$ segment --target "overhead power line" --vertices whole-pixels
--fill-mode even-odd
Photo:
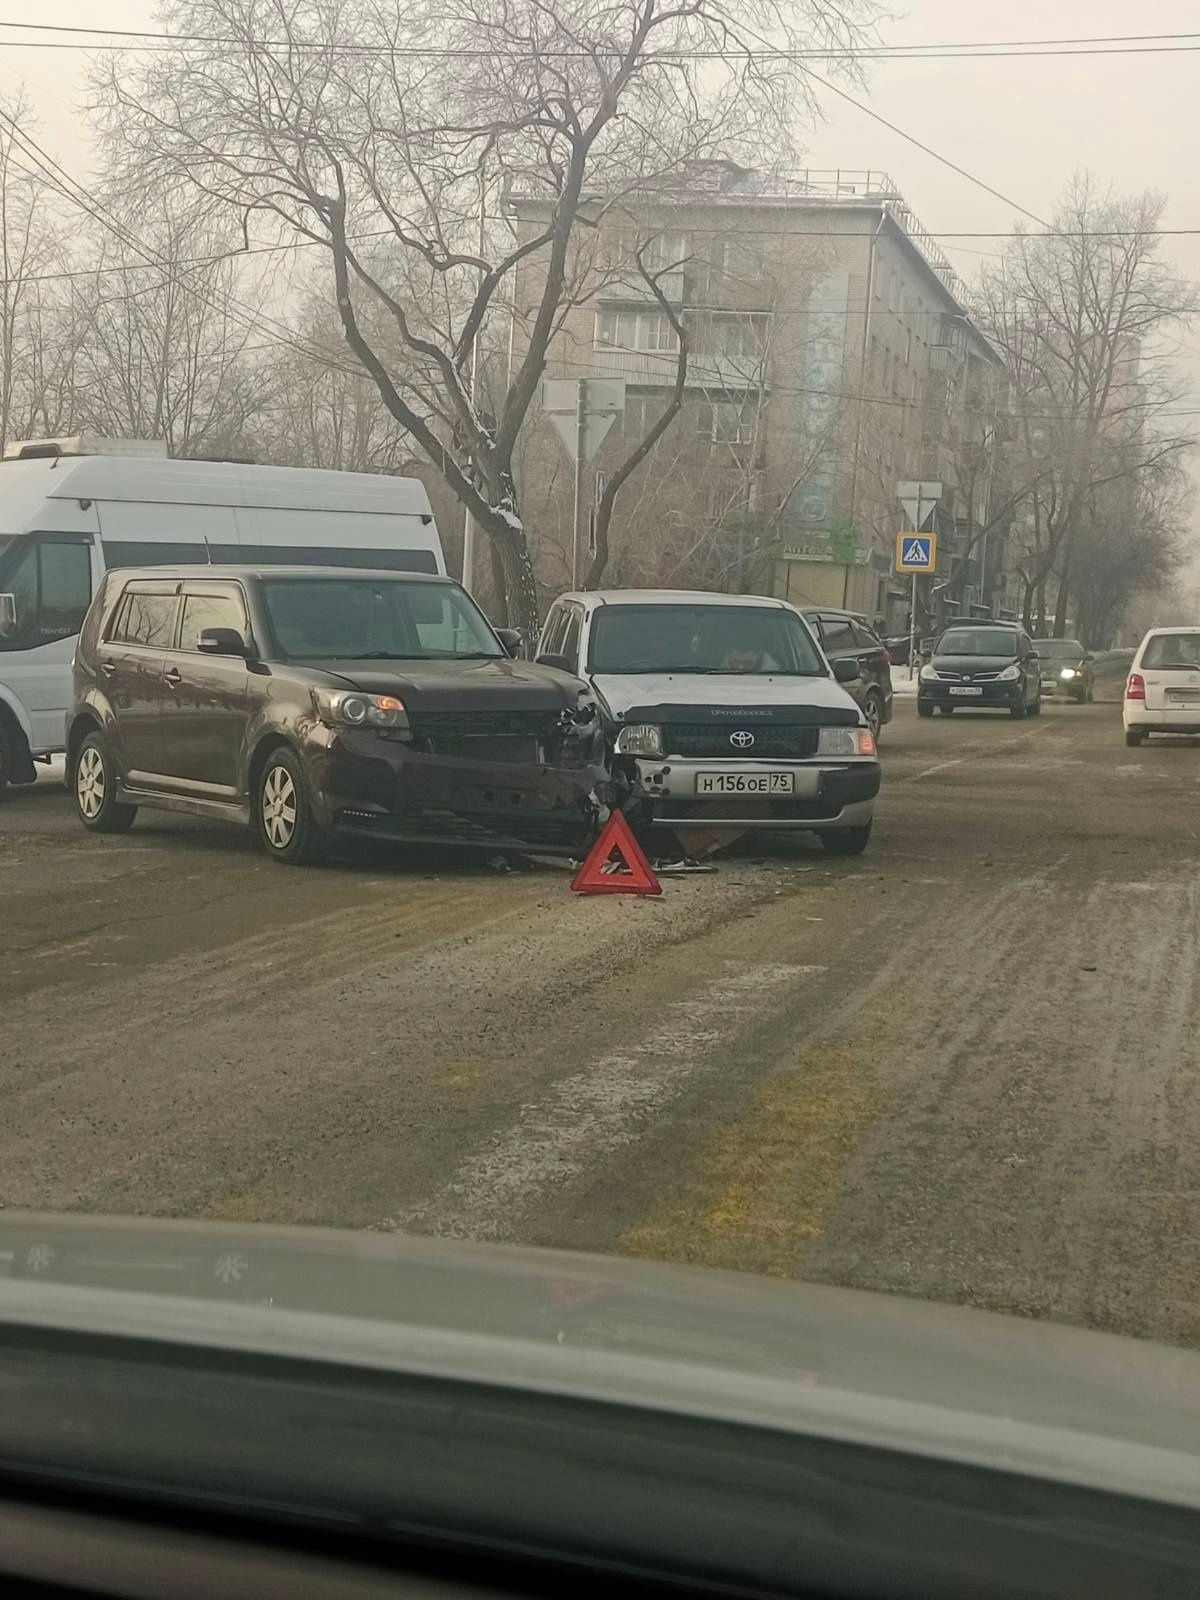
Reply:
[[[889,61],[1027,58],[1032,56],[1166,54],[1200,51],[1200,31],[1049,39],[978,41],[829,48],[812,47],[797,49],[764,45],[746,49],[653,51],[655,58],[672,60]],[[300,39],[277,39],[240,35],[173,34],[163,30],[139,30],[46,23],[2,22],[0,29],[27,33],[71,35],[70,39],[4,41],[8,48],[75,49],[108,52],[132,48],[149,53],[169,52],[183,46],[212,45],[260,49],[377,56],[385,49],[396,56],[420,59],[489,59],[495,56],[495,46],[408,46]],[[589,50],[535,50],[531,45],[529,53],[544,59],[593,59]],[[98,40],[136,41],[133,45],[91,42]]]
[[[81,209],[142,258],[146,265],[172,271],[171,261],[145,245],[93,195],[75,179],[4,111],[0,108],[0,121],[7,125],[20,153],[32,160],[43,178],[64,198]],[[328,361],[328,354],[298,341],[285,326],[217,290],[216,297],[180,279],[185,289],[206,305],[228,316],[245,330],[264,335],[310,359],[317,358],[348,372],[358,372],[356,368]]]

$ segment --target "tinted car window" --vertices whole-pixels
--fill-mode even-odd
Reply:
[[[463,590],[387,579],[271,579],[263,580],[262,592],[278,646],[286,659],[440,659],[470,657],[500,657],[503,653],[480,612]]]
[[[200,632],[206,629],[217,628],[232,629],[244,634],[246,625],[243,607],[238,599],[231,595],[209,594],[189,594],[184,596],[183,603],[179,648],[188,651],[197,651]]]
[[[861,622],[855,621],[851,625],[856,648],[860,650],[875,650],[880,648],[880,641],[870,628]]]
[[[67,636],[78,632],[88,607],[91,595],[91,565],[89,548],[83,543],[43,541],[39,544],[40,598],[38,623],[42,634],[58,637]]]
[[[985,627],[961,627],[950,630],[942,636],[937,646],[937,653],[943,655],[1014,656],[1019,655],[1018,636],[1013,630]]]
[[[565,633],[559,651],[567,661],[573,671],[578,670],[578,662],[581,622],[581,614],[577,608],[572,607],[569,611]]]
[[[834,617],[821,617],[821,629],[827,651],[833,654],[851,652],[857,647],[852,625],[848,618]]]
[[[546,624],[540,646],[540,653],[560,653],[560,646],[566,623],[566,608],[561,606],[552,609]]]
[[[168,648],[172,643],[177,599],[174,595],[153,594],[131,589],[123,597],[110,637],[111,641],[158,648]]]

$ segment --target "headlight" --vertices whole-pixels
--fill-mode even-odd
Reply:
[[[616,740],[616,750],[622,754],[645,756],[659,756],[663,753],[661,729],[658,725],[640,724],[631,724],[623,727]]]
[[[920,680],[928,682],[934,681],[938,678],[938,674],[935,669],[930,663],[921,668],[919,676]]]
[[[1012,682],[1017,681],[1021,675],[1020,667],[1013,665],[1003,669],[997,675],[998,681],[1007,682]]]
[[[408,728],[408,718],[404,702],[390,695],[374,695],[356,691],[336,691],[314,690],[314,697],[320,717],[326,723],[343,726],[381,728]]]
[[[1072,679],[1077,675],[1075,669],[1069,668],[1065,668],[1061,670],[1059,675],[1061,679],[1067,680]]]
[[[850,757],[857,756],[874,756],[876,752],[875,742],[870,730],[863,728],[833,727],[819,730],[817,755]]]

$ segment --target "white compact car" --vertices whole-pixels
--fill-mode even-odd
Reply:
[[[1151,733],[1163,733],[1200,735],[1200,624],[1194,626],[1153,628],[1145,636],[1134,657],[1126,683],[1123,707],[1123,717],[1126,745],[1137,746]]]

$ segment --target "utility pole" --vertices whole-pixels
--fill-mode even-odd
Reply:
[[[585,509],[585,477],[588,407],[588,380],[582,377],[578,382],[576,413],[576,434],[571,585],[573,590],[578,588]]]
[[[464,509],[462,580],[463,586],[469,593],[473,591],[476,536],[476,524],[469,507]],[[477,331],[472,343],[469,372],[469,396],[473,410],[477,408],[477,392],[479,349],[481,326]],[[482,263],[485,249],[485,216],[486,184],[484,170],[481,166],[479,190],[478,229],[478,254]],[[480,276],[481,284],[485,275],[485,270],[481,265]]]

